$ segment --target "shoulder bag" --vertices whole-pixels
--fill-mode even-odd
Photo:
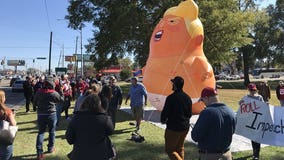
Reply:
[[[13,144],[16,134],[18,130],[18,126],[11,126],[9,122],[5,120],[0,120],[0,144],[4,144],[9,145]]]

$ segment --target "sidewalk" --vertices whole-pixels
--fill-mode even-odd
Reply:
[[[235,134],[234,133],[231,147],[231,151],[234,152],[250,150],[252,150],[251,143],[252,142],[248,139],[242,136]],[[149,107],[145,108],[144,120],[149,122],[161,128],[165,129],[166,127],[166,125],[160,123],[160,111],[156,110],[154,107]],[[186,140],[195,144],[197,144],[191,138],[191,127],[186,138]],[[190,123],[195,124],[198,118],[198,115],[191,116]],[[121,109],[123,111],[128,112],[126,113],[131,113],[130,107],[126,106],[122,106]],[[263,147],[268,146],[262,144],[261,146]]]
[[[6,105],[8,108],[12,108],[16,110],[18,110],[25,105],[25,99],[21,101],[20,102],[11,104],[12,103],[6,103]]]

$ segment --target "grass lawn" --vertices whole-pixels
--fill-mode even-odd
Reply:
[[[115,145],[118,152],[118,159],[123,160],[166,160],[168,158],[164,151],[164,130],[155,126],[152,124],[147,122],[143,122],[141,128],[141,135],[145,136],[145,141],[142,143],[138,143],[128,140],[131,136],[131,133],[136,129],[128,123],[133,121],[131,116],[119,110],[115,133],[110,138]],[[35,146],[37,133],[36,122],[36,113],[33,112],[26,115],[24,108],[17,111],[16,118],[19,126],[19,130],[14,145],[14,160],[31,159],[36,159],[36,151]],[[68,123],[65,119],[61,119],[61,124],[56,133],[56,145],[55,143],[56,151],[52,154],[46,154],[46,160],[62,160],[67,159],[66,155],[71,151],[72,147],[65,141],[65,131]],[[238,102],[240,98],[247,94],[246,90],[219,89],[219,96],[221,100],[230,106],[236,111],[238,107]],[[261,159],[282,160],[284,159],[284,148],[280,147],[269,146],[261,149]],[[185,160],[194,160],[198,159],[197,147],[193,143],[185,142]],[[233,153],[234,159],[242,160],[251,159],[252,150],[241,152]],[[278,105],[279,103],[276,99],[275,91],[272,91],[272,97],[271,104]],[[45,152],[47,149],[47,139],[48,133],[45,134],[44,148]]]

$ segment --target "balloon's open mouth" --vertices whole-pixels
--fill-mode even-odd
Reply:
[[[161,38],[163,34],[163,30],[159,31],[155,34],[154,40],[155,38],[155,41],[159,41]]]

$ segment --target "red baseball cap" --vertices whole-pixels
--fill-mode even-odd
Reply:
[[[252,91],[256,91],[257,89],[256,85],[253,83],[249,83],[248,85],[248,89]]]
[[[203,99],[201,98],[213,96],[217,95],[217,91],[213,88],[209,87],[207,87],[203,89],[201,93],[201,96],[199,100],[200,101]]]

